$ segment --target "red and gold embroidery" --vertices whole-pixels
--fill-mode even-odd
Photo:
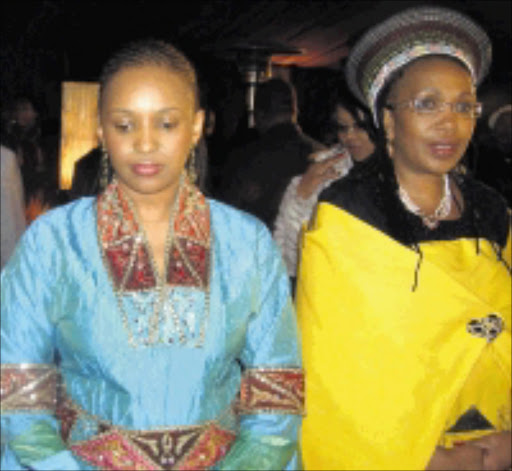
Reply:
[[[97,200],[98,233],[104,262],[112,283],[123,325],[128,335],[128,341],[131,346],[144,348],[157,343],[186,345],[190,347],[201,348],[204,342],[210,306],[210,215],[208,203],[203,195],[182,175],[176,199],[173,203],[170,219],[171,226],[166,239],[166,276],[162,280],[157,271],[145,234],[138,220],[132,203],[123,193],[115,180]]]
[[[114,181],[98,199],[97,207],[98,217],[98,233],[115,288],[127,291],[135,291],[153,288],[157,285],[157,278],[154,273],[147,248],[140,237],[141,231],[134,212],[129,203]],[[169,254],[167,281],[168,285],[194,287],[206,290],[209,280],[210,254],[210,214],[206,199],[196,188],[185,179],[178,196],[178,210],[174,223],[174,237]],[[136,243],[136,250],[132,249]]]
[[[190,470],[205,469],[209,468],[225,457],[236,437],[234,433],[220,428],[213,424],[209,424],[204,430],[197,442],[197,445],[190,450],[175,469],[182,470]]]
[[[76,443],[71,446],[72,451],[86,461],[104,470],[200,470],[209,468],[224,457],[235,439],[234,433],[222,429],[211,423],[201,426],[195,426],[153,431],[122,431],[114,429],[85,441]]]
[[[61,420],[61,434],[63,439],[78,456],[101,469],[110,470],[131,470],[135,469],[154,470],[195,470],[209,468],[225,456],[236,437],[236,433],[220,428],[214,421],[198,425],[143,431],[121,429],[88,413],[73,401],[67,394],[63,393],[59,400],[56,416]],[[70,440],[72,429],[80,420],[96,424],[94,435],[89,439],[77,441]]]
[[[164,431],[155,431],[141,432],[132,436],[132,441],[152,459],[156,463],[163,467],[172,467],[197,444],[198,439],[203,430],[200,426]]]
[[[52,365],[36,364],[3,364],[1,367],[0,403],[2,412],[29,412],[54,411],[56,403],[58,379],[59,377],[57,370]]]
[[[238,407],[239,414],[247,414],[266,413],[303,414],[304,408],[304,378],[303,371],[298,368],[254,368],[245,371],[241,382],[240,399]]]
[[[117,431],[112,431],[93,438],[86,441],[75,444],[70,447],[75,454],[84,460],[103,470],[117,470],[121,471],[136,470],[148,470],[150,471],[162,469],[137,450],[137,449],[124,435]]]

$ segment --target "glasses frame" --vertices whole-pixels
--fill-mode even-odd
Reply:
[[[475,102],[472,113],[468,114],[456,110],[455,107],[459,102],[455,102],[439,101],[440,107],[434,110],[419,110],[416,106],[416,102],[421,98],[417,97],[412,99],[394,103],[387,103],[385,107],[392,110],[403,108],[408,108],[419,115],[434,116],[440,113],[449,107],[452,112],[459,116],[469,119],[478,119],[482,115],[483,107],[482,102]]]

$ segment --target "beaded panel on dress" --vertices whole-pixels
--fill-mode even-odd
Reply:
[[[130,344],[134,346],[148,346],[156,343],[179,344],[193,346],[201,346],[204,340],[205,331],[209,308],[210,253],[210,216],[208,203],[203,195],[185,178],[177,196],[174,220],[169,229],[173,234],[168,251],[167,269],[164,286],[159,286],[155,265],[152,260],[151,252],[135,210],[129,199],[124,195],[116,182],[111,183],[98,199],[98,234],[104,262],[117,297],[124,327],[128,331]]]

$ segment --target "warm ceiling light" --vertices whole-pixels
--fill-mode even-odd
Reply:
[[[62,190],[70,189],[74,172],[75,162],[98,145],[97,132],[97,108],[99,83],[83,82],[62,82],[61,121],[60,172],[59,186]]]

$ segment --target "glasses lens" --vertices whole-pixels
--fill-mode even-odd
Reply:
[[[468,116],[472,116],[474,115],[475,103],[473,102],[457,102],[453,105],[455,112],[456,112],[460,114]]]
[[[464,101],[452,103],[442,101],[437,95],[427,95],[425,96],[420,96],[414,99],[411,103],[414,111],[420,114],[435,114],[439,112],[447,106],[451,108],[455,112],[461,116],[471,118],[475,118],[480,116],[482,112],[482,105],[483,104],[471,101]]]
[[[418,97],[413,100],[413,107],[416,112],[421,113],[435,113],[439,111],[441,107],[441,101],[438,97],[431,95],[423,96]]]

